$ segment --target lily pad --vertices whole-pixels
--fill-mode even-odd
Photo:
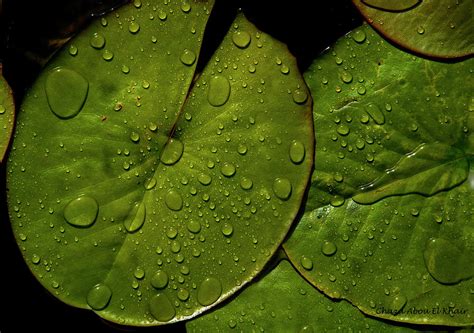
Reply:
[[[387,38],[397,44],[421,54],[442,58],[453,58],[469,56],[474,54],[474,37],[473,6],[472,1],[444,0],[435,1],[409,0],[398,1],[394,0],[352,0],[355,5],[370,24]]]
[[[246,289],[228,304],[186,324],[187,332],[226,332],[230,331],[249,332],[316,332],[337,329],[343,331],[359,331],[378,332],[388,329],[392,332],[411,332],[411,329],[393,326],[384,322],[366,316],[348,302],[344,301],[334,302],[318,291],[301,277],[294,269],[288,261],[282,260],[279,265],[257,282]]]
[[[204,28],[213,2],[162,1],[144,2],[135,1],[94,23],[66,46],[50,63],[29,92],[22,106],[18,127],[8,165],[9,210],[14,231],[27,263],[40,282],[60,300],[77,307],[92,309],[103,318],[126,325],[148,326],[174,322],[192,317],[219,303],[249,282],[264,266],[283,240],[299,208],[310,173],[314,151],[310,96],[293,58],[284,45],[257,29],[240,14],[208,65],[196,80],[194,73]]]
[[[2,163],[9,144],[13,129],[14,119],[14,104],[12,92],[8,84],[2,75],[1,77],[2,67],[0,63],[0,163]]]
[[[473,176],[472,166],[474,153],[472,88],[469,83],[473,60],[449,64],[417,58],[394,47],[385,41],[368,26],[362,26],[341,39],[310,67],[305,77],[315,99],[313,113],[316,126],[317,160],[303,217],[284,247],[291,261],[308,280],[331,297],[346,299],[368,314],[392,320],[422,324],[464,326],[474,322],[469,310],[474,300],[473,259]]]

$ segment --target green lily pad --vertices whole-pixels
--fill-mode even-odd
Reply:
[[[370,24],[387,38],[397,44],[421,54],[442,58],[453,58],[462,57],[474,54],[474,36],[473,7],[472,1],[442,0],[437,1],[407,0],[400,1],[394,0],[352,0],[355,5]]]
[[[14,232],[29,267],[43,285],[62,301],[77,307],[92,309],[103,318],[126,325],[148,326],[174,322],[192,317],[219,303],[249,282],[264,266],[283,240],[299,208],[310,173],[314,151],[312,135],[311,99],[294,59],[283,45],[257,29],[240,14],[202,74],[195,80],[194,71],[212,1],[155,1],[151,3],[135,1],[94,23],[66,46],[50,63],[29,92],[19,116],[19,123],[8,165],[9,210]]]
[[[8,84],[5,80],[2,75],[1,77],[2,68],[0,63],[0,163],[2,163],[9,144],[13,129],[14,119],[14,104],[12,92]]]
[[[187,332],[227,332],[231,331],[246,332],[316,332],[337,329],[343,331],[359,331],[378,332],[388,329],[392,332],[411,332],[411,329],[393,326],[384,322],[365,316],[355,307],[344,301],[334,302],[315,289],[297,273],[288,261],[284,260],[276,267],[260,280],[246,289],[228,304],[201,317],[186,323]]]
[[[317,160],[303,217],[284,247],[291,261],[308,280],[331,297],[346,299],[368,314],[392,320],[423,324],[463,326],[474,322],[470,309],[474,301],[473,258],[473,231],[470,225],[474,215],[473,198],[473,108],[472,89],[469,83],[473,60],[450,64],[436,62],[415,57],[393,47],[367,26],[362,26],[339,40],[334,47],[313,63],[305,77],[315,99],[313,111],[316,128]]]

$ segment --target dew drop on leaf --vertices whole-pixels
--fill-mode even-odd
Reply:
[[[77,115],[82,109],[86,101],[88,93],[89,85],[88,81],[80,74],[73,70],[60,67],[51,71],[48,75],[45,84],[46,95],[50,109],[56,116],[62,119],[68,119]]]
[[[195,234],[200,232],[201,228],[200,222],[196,220],[192,219],[191,219],[186,222],[186,226],[187,228],[190,232]]]
[[[197,298],[198,301],[201,305],[206,306],[210,305],[214,303],[218,300],[221,295],[222,291],[222,287],[221,282],[217,279],[212,277],[208,277],[201,283],[198,289],[198,293]]]
[[[355,31],[352,36],[353,40],[358,43],[362,43],[366,40],[366,36],[365,31],[364,31],[360,29],[356,31]]]
[[[291,195],[292,189],[292,185],[290,181],[286,178],[277,178],[274,180],[273,187],[273,191],[278,198],[282,200],[287,200]]]
[[[301,89],[297,89],[295,90],[294,90],[293,94],[292,94],[294,102],[298,104],[303,104],[307,101],[308,97],[307,92]]]
[[[243,177],[240,182],[240,185],[242,189],[246,190],[250,190],[253,186],[253,181],[250,179],[246,177]]]
[[[81,196],[71,201],[65,206],[63,214],[66,221],[71,225],[77,227],[90,227],[96,220],[98,214],[99,208],[97,201],[93,198],[86,196]]]
[[[188,66],[190,66],[194,64],[196,60],[196,55],[194,52],[187,49],[185,49],[181,55],[180,59],[182,63]]]
[[[251,41],[251,37],[249,33],[245,31],[238,31],[234,33],[232,37],[233,42],[236,46],[240,48],[244,48],[248,47]]]
[[[379,107],[375,104],[373,103],[369,103],[365,108],[366,111],[376,124],[381,125],[385,123],[385,117],[383,113]]]
[[[168,284],[169,278],[167,273],[163,271],[159,270],[152,276],[151,280],[151,284],[154,288],[158,289],[162,289],[166,287]]]
[[[236,173],[236,169],[234,165],[232,163],[226,162],[222,165],[221,169],[221,173],[226,177],[231,177]]]
[[[135,34],[139,32],[140,28],[139,24],[134,21],[132,21],[131,23],[130,21],[129,27],[129,31],[133,34]]]
[[[231,89],[230,82],[225,77],[220,75],[216,75],[211,78],[209,84],[208,97],[208,101],[211,105],[216,107],[224,105],[228,100],[230,95]]]
[[[109,303],[112,296],[112,292],[110,288],[103,284],[97,284],[90,290],[87,296],[87,302],[91,308],[97,311],[106,308]]]
[[[160,158],[161,162],[165,164],[166,165],[172,165],[178,162],[180,159],[183,153],[184,149],[184,144],[179,140],[171,138],[168,142],[164,149],[162,154]]]
[[[181,196],[177,191],[172,189],[168,191],[165,197],[165,202],[168,208],[172,210],[177,211],[181,210],[183,205],[183,201]]]
[[[156,318],[158,321],[165,322],[169,321],[174,318],[176,313],[175,308],[171,302],[166,294],[157,294],[151,298],[149,303],[150,311],[154,318]]]
[[[130,233],[133,233],[139,230],[143,225],[145,221],[146,215],[146,207],[144,203],[142,202],[143,203],[139,203],[135,204],[135,205],[127,218],[124,222],[124,226],[126,230]]]
[[[305,148],[304,144],[299,141],[294,140],[290,145],[289,153],[290,159],[294,164],[298,164],[302,163],[305,157]]]
[[[312,270],[313,266],[313,261],[309,258],[303,255],[300,260],[300,262],[302,266],[305,270]]]
[[[227,237],[230,237],[233,233],[233,227],[232,225],[228,223],[224,223],[224,224],[221,229],[222,233]]]
[[[208,175],[203,173],[198,176],[198,181],[203,185],[207,186],[207,185],[211,184],[212,180],[212,178]]]
[[[337,252],[337,248],[335,243],[329,241],[325,241],[322,245],[321,250],[323,254],[327,256],[331,256],[335,254]]]
[[[94,33],[90,39],[90,44],[93,48],[98,49],[102,49],[105,45],[106,42],[105,39],[102,34],[98,33]]]

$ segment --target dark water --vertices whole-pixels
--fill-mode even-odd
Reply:
[[[16,102],[20,104],[24,93],[33,82],[51,55],[69,38],[73,36],[91,20],[126,1],[122,0],[0,0],[2,7],[0,18],[0,61],[3,65],[4,75],[13,88]],[[313,1],[309,0],[294,0],[285,2],[258,0],[217,0],[208,26],[198,66],[202,68],[218,45],[231,24],[238,8],[242,8],[245,15],[261,29],[287,44],[290,50],[297,58],[300,68],[303,72],[318,54],[340,37],[363,22],[361,18],[352,5],[350,0]],[[73,308],[62,303],[49,294],[30,273],[15,242],[9,223],[6,204],[5,165],[0,167],[0,253],[1,257],[0,284],[0,300],[3,306],[0,312],[0,333],[19,332],[138,332],[148,331],[161,332],[185,332],[184,325],[180,324],[167,327],[144,329],[116,327],[103,321],[92,312]]]

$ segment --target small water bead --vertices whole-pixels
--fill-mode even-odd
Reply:
[[[181,210],[183,206],[183,200],[181,196],[177,191],[172,189],[168,191],[165,197],[165,203],[168,208],[172,210],[177,211]]]
[[[177,241],[173,241],[170,248],[173,253],[177,253],[180,252],[181,248],[181,244]]]
[[[300,260],[300,262],[302,266],[305,270],[312,270],[313,266],[313,261],[309,258],[303,255]]]
[[[342,71],[340,75],[341,80],[345,83],[348,84],[352,82],[353,78],[352,74],[350,72],[346,71]]]
[[[370,116],[374,121],[376,124],[381,125],[385,123],[385,118],[384,114],[377,105],[373,103],[369,103],[365,108],[365,110]]]
[[[292,95],[293,97],[293,101],[298,104],[304,104],[307,100],[308,99],[308,95],[305,90],[299,89],[295,89],[297,90],[294,90]]]
[[[105,61],[110,61],[112,60],[114,56],[113,52],[112,52],[109,50],[104,50],[102,56]]]
[[[129,25],[129,32],[133,34],[135,34],[139,32],[140,28],[139,24],[137,22],[133,21],[131,21]]]
[[[102,17],[101,20],[101,24],[104,28],[105,27],[108,25],[108,22],[106,18],[104,17]]]
[[[238,31],[234,33],[232,37],[233,43],[238,47],[243,49],[248,47],[251,41],[251,36],[248,32],[244,31]]]
[[[143,202],[141,203],[137,203],[135,204],[126,220],[124,222],[124,226],[126,230],[130,233],[133,233],[139,230],[143,225],[145,221],[146,215],[146,206]]]
[[[135,143],[139,142],[140,138],[139,134],[135,132],[132,132],[130,135],[131,142],[132,140]]]
[[[196,59],[196,55],[194,52],[187,49],[185,49],[181,55],[180,59],[183,64],[189,66],[193,65],[195,63]]]
[[[214,303],[218,300],[221,295],[222,291],[222,287],[221,282],[217,279],[212,277],[208,277],[201,283],[198,289],[197,299],[200,304],[204,306],[210,305]]]
[[[6,109],[4,105],[0,104],[0,115],[5,113],[6,111]]]
[[[188,290],[182,288],[178,291],[177,295],[179,300],[184,301],[188,300],[190,295]]]
[[[181,4],[181,10],[185,13],[186,13],[190,12],[191,8],[190,2],[187,0],[183,0]]]
[[[246,154],[248,150],[247,146],[243,144],[239,144],[239,145],[237,149],[237,150],[240,155],[244,155]]]
[[[359,29],[353,33],[352,37],[355,42],[361,44],[359,43],[363,43],[366,39],[366,34],[363,29]]]
[[[158,16],[161,21],[165,21],[167,18],[167,13],[163,10],[160,9],[158,15]]]
[[[97,311],[105,309],[108,305],[112,296],[112,292],[110,288],[103,284],[97,284],[90,290],[87,296],[87,302],[89,306],[93,309]]]
[[[169,279],[168,274],[164,271],[159,270],[152,276],[151,281],[151,285],[156,289],[163,289],[168,285]]]
[[[65,206],[63,214],[66,221],[71,225],[77,227],[89,227],[95,222],[98,215],[99,209],[99,205],[95,199],[87,196],[81,196],[77,198],[72,200]]]
[[[332,197],[330,202],[331,206],[335,207],[339,207],[343,205],[345,201],[344,197],[337,195],[336,195]]]
[[[94,33],[90,39],[90,44],[93,48],[98,49],[102,49],[105,45],[106,42],[105,39],[102,34],[98,33]]]
[[[45,90],[48,103],[51,110],[56,116],[62,119],[69,119],[75,117],[82,110],[87,98],[89,87],[89,83],[82,75],[75,71],[66,68],[58,67],[51,71],[46,78],[45,86]]]
[[[186,224],[187,229],[192,233],[196,234],[200,232],[201,228],[201,225],[199,221],[192,219],[191,219],[187,221]]]
[[[130,68],[128,66],[124,65],[123,65],[121,69],[124,74],[128,74],[130,72]]]
[[[321,250],[323,254],[327,256],[331,256],[335,254],[337,251],[337,247],[335,243],[329,241],[325,241],[322,245]]]
[[[145,276],[145,272],[141,267],[137,267],[135,271],[134,272],[134,276],[135,278],[140,280],[144,278]]]
[[[336,129],[337,133],[343,136],[345,136],[349,134],[350,133],[350,129],[347,125],[343,124],[344,125],[341,125]]]
[[[74,45],[70,45],[68,51],[71,56],[76,56],[78,53],[78,48]]]
[[[274,180],[273,187],[273,191],[276,196],[280,199],[283,200],[287,200],[291,196],[292,190],[292,185],[289,179],[285,178],[277,178]]]
[[[246,177],[243,177],[240,182],[240,185],[242,189],[246,190],[250,190],[253,186],[253,181],[250,179]]]
[[[281,73],[287,75],[288,73],[289,75],[290,69],[287,65],[283,64],[280,68],[280,71]]]
[[[425,32],[425,30],[423,26],[419,26],[417,29],[417,33],[421,35],[423,35]]]
[[[357,89],[357,93],[360,95],[365,95],[366,91],[366,87],[362,84],[360,84]]]
[[[180,159],[184,151],[184,144],[180,141],[176,139],[171,138],[166,145],[164,149],[160,158],[161,162],[165,164],[166,165],[172,165],[178,162]]]
[[[231,90],[230,82],[225,77],[220,75],[217,75],[212,77],[209,81],[208,96],[208,101],[211,105],[216,107],[224,105],[228,100],[230,96]]]
[[[236,169],[234,165],[233,164],[228,162],[224,162],[220,170],[223,176],[224,175],[226,177],[231,177],[236,174]]]
[[[36,265],[38,265],[40,263],[41,259],[41,257],[39,255],[35,254],[34,253],[31,259],[32,263]]]
[[[298,164],[302,163],[305,157],[305,147],[303,143],[299,141],[295,140],[294,139],[290,145],[289,153],[290,159],[294,164]]]
[[[175,308],[166,294],[157,294],[151,298],[149,304],[150,312],[154,318],[161,322],[167,322],[174,318],[176,314]]]
[[[232,225],[225,222],[221,229],[222,232],[224,236],[229,237],[233,234],[233,230],[234,230]]]
[[[203,173],[198,176],[198,180],[201,184],[206,186],[212,183],[212,178],[208,175]]]

